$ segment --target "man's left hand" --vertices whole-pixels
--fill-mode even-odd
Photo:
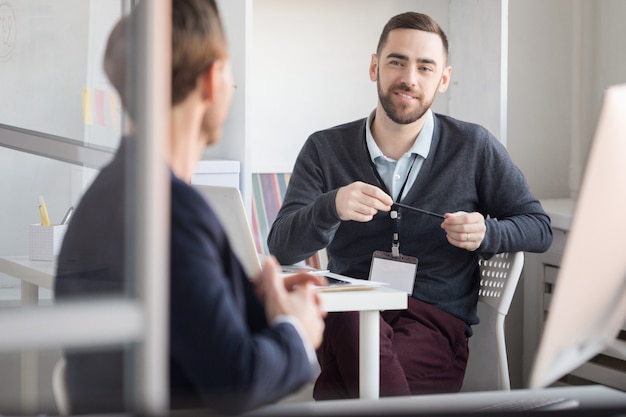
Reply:
[[[486,230],[485,220],[482,214],[477,212],[469,213],[461,211],[453,213],[445,213],[445,219],[441,226],[446,232],[447,240],[454,246],[471,251],[477,250],[480,246],[484,238]]]

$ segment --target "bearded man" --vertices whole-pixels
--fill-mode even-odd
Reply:
[[[448,64],[448,40],[440,26],[427,15],[409,11],[391,18],[384,28],[369,67],[370,80],[377,84],[378,104],[368,117],[312,134],[305,143],[296,161],[283,204],[268,236],[269,249],[282,264],[293,264],[326,247],[331,272],[367,280],[373,258],[380,255],[398,263],[410,258],[415,265],[409,272],[408,310],[382,312],[380,319],[380,394],[384,396],[455,392],[461,389],[468,357],[468,339],[479,320],[477,313],[479,283],[478,256],[488,258],[497,253],[522,251],[541,252],[548,249],[552,240],[550,219],[529,189],[524,176],[511,160],[504,146],[484,127],[432,112],[431,106],[437,95],[446,91],[450,83],[452,69]],[[356,398],[359,392],[358,312],[327,314],[323,343],[317,352],[321,368],[314,392],[315,399]],[[410,210],[407,206],[428,211]]]

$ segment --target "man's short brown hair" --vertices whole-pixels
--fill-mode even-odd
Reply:
[[[217,7],[213,0],[174,0],[172,10],[172,105],[176,105],[185,99],[189,93],[196,85],[197,77],[211,65],[216,60],[225,58],[227,54],[225,37]]]
[[[435,21],[429,16],[425,14],[416,12],[405,12],[392,17],[384,27],[379,39],[379,41],[376,54],[379,56],[386,43],[390,32],[396,29],[411,29],[434,33],[438,35],[441,38],[444,49],[445,57],[447,60],[448,52],[448,40],[446,35],[437,22]]]

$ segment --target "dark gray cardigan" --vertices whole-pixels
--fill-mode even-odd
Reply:
[[[398,225],[401,253],[418,257],[418,265],[413,296],[461,318],[469,325],[477,324],[476,308],[478,287],[477,255],[489,257],[496,253],[518,251],[542,252],[548,249],[552,240],[550,220],[538,201],[529,190],[524,176],[511,160],[504,146],[483,127],[436,114],[431,150],[414,183],[401,202],[437,213],[461,211],[482,213],[487,218],[485,239],[478,251],[472,252],[452,246],[446,239],[440,219],[401,209]],[[282,206],[268,237],[269,250],[285,265],[305,259],[320,249],[327,247],[330,269],[334,272],[358,278],[367,278],[374,250],[391,251],[392,225],[389,214],[380,212],[369,222],[340,221],[335,208],[336,189],[356,181],[361,181],[382,187],[373,170],[365,144],[366,118],[315,133],[308,138],[297,159]]]

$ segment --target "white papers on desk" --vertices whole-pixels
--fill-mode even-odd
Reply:
[[[342,275],[330,272],[322,274],[330,281],[336,280],[340,283],[333,283],[326,286],[315,286],[316,290],[321,292],[336,291],[347,291],[370,290],[384,286],[388,286],[388,284],[382,282],[352,278]]]

